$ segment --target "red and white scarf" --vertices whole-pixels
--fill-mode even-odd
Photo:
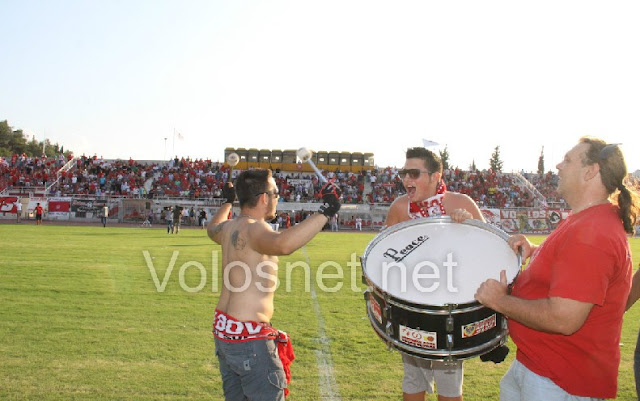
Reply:
[[[408,214],[411,219],[414,219],[426,217],[434,217],[443,215],[447,215],[443,204],[443,200],[446,192],[446,184],[441,180],[436,188],[436,194],[421,202],[409,202],[408,210]]]
[[[255,322],[251,321],[239,321],[233,317],[223,312],[216,309],[215,312],[213,326],[213,333],[216,338],[223,341],[236,343],[249,341],[269,339],[275,340],[278,350],[278,354],[283,366],[287,384],[291,381],[290,365],[295,358],[295,356],[289,335],[285,332],[277,330],[268,323]],[[289,395],[289,389],[285,387],[285,396]]]

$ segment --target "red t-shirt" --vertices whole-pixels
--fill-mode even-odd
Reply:
[[[36,215],[42,215],[44,210],[42,206],[39,205],[35,207],[35,211]]]
[[[537,299],[551,297],[560,297],[594,304],[583,326],[572,335],[551,334],[531,329],[513,320],[509,320],[510,335],[518,348],[516,358],[530,370],[551,380],[570,394],[584,397],[615,398],[617,391],[617,380],[620,357],[619,345],[624,311],[631,284],[632,262],[627,237],[614,205],[605,204],[592,207],[569,217],[554,231],[534,253],[530,266],[518,276],[511,295],[526,299]]]

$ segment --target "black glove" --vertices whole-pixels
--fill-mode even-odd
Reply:
[[[222,197],[226,199],[224,203],[228,203],[232,204],[235,200],[236,196],[236,192],[234,187],[233,187],[232,183],[228,182],[224,184],[222,191]]]
[[[480,356],[481,362],[486,362],[490,361],[496,363],[500,363],[504,361],[509,352],[509,348],[505,345],[502,345],[489,352]]]
[[[341,206],[338,200],[340,196],[340,190],[336,185],[331,182],[324,184],[321,190],[322,198],[324,203],[320,207],[318,211],[328,218],[333,217],[339,211]]]

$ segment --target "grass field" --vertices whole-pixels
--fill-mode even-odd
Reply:
[[[40,399],[45,400],[183,400],[222,399],[221,383],[213,350],[211,322],[220,284],[220,269],[214,263],[219,247],[208,240],[204,231],[187,229],[176,235],[169,235],[162,229],[45,225],[41,226],[0,224],[2,243],[0,260],[0,400]],[[347,267],[353,253],[360,256],[374,233],[321,233],[302,250],[281,259],[280,279],[293,284],[289,290],[283,285],[277,292],[274,325],[289,332],[293,339],[297,358],[292,367],[291,400],[321,400],[317,356],[323,350],[330,349],[337,389],[343,400],[396,400],[401,398],[402,367],[399,353],[388,351],[372,330],[366,315],[359,267],[352,276]],[[483,363],[476,358],[466,363],[464,391],[466,400],[498,400],[498,383],[514,356],[512,351],[506,362],[498,365]],[[633,352],[639,326],[640,308],[637,304],[625,317],[621,343],[622,359],[619,380],[619,400],[636,400],[633,379]],[[330,259],[345,267],[346,277],[313,284],[314,293],[306,290],[304,269],[293,269],[291,280],[285,280],[287,262],[304,261],[308,258],[313,268]],[[631,239],[635,267],[640,260],[640,239]],[[338,292],[321,292],[318,283],[330,288],[343,283]],[[318,310],[325,326],[319,328]],[[319,308],[313,310],[314,294]]]

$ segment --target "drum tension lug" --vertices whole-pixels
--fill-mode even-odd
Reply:
[[[391,305],[390,307],[388,296],[384,296],[384,301],[385,305],[383,309],[383,318],[384,318],[386,322],[385,329],[386,334],[391,337],[394,335],[394,332],[392,324],[391,309]]]
[[[391,315],[391,311],[392,309],[389,303],[389,300],[387,296],[385,296],[384,299],[383,318],[384,316],[385,320],[389,321],[392,319]]]
[[[454,346],[454,334],[453,336],[454,328],[454,320],[452,315],[452,311],[457,308],[457,304],[447,304],[447,309],[449,314],[446,320],[446,330],[448,334],[446,336],[446,346],[448,351],[451,352]],[[449,359],[451,356],[449,354]]]
[[[448,367],[455,368],[458,364],[457,360],[455,359],[450,355],[449,355],[445,357],[444,362],[445,367]]]
[[[446,327],[446,331],[449,333],[453,333],[454,331],[454,319],[452,315],[452,310],[456,308],[457,308],[457,304],[447,304],[446,306],[449,314],[447,318],[445,323]]]

